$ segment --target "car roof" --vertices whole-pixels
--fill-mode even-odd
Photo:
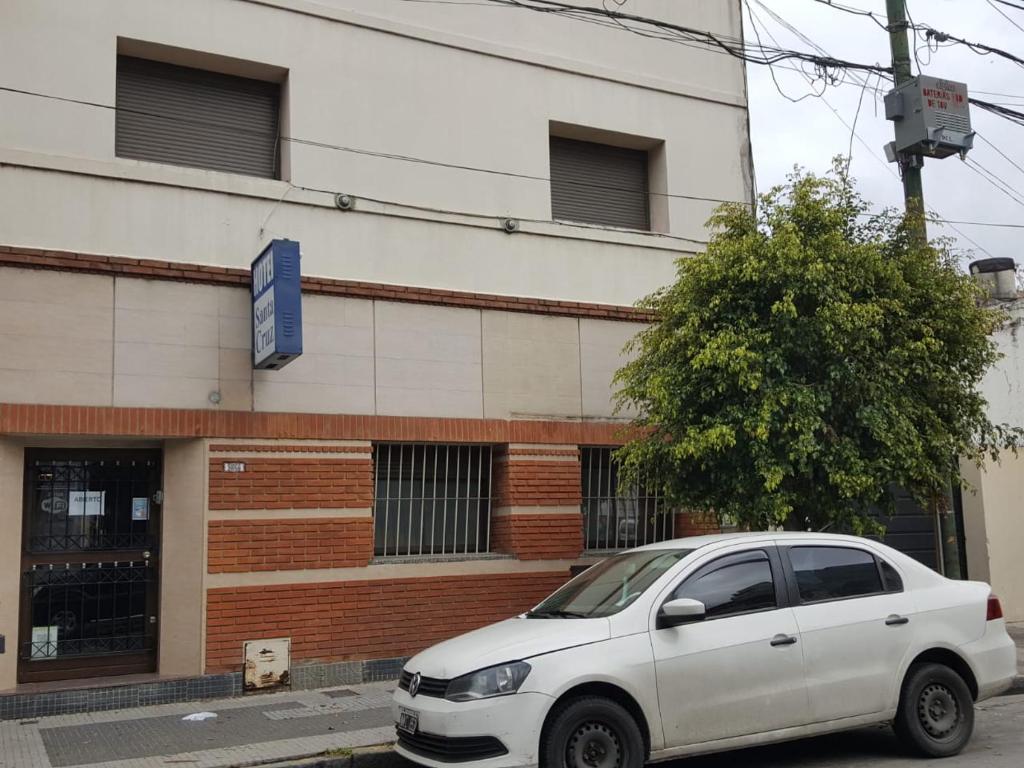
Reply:
[[[837,543],[843,542],[850,543],[863,543],[865,539],[853,536],[825,533],[790,531],[783,530],[771,532],[746,532],[709,534],[675,539],[649,544],[635,548],[640,551],[647,550],[682,549],[694,550],[716,544],[746,541],[753,543],[761,541],[772,541],[783,538],[791,540],[802,538],[813,539],[818,541],[827,540],[833,540]]]

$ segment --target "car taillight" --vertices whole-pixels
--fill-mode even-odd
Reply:
[[[1000,601],[995,595],[989,595],[987,603],[987,615],[986,620],[990,621],[1003,618],[1003,612]]]

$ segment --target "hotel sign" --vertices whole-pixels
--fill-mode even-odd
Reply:
[[[301,280],[299,242],[279,239],[272,241],[253,262],[251,267],[252,287],[252,337],[253,367],[259,369],[279,369],[302,354]]]

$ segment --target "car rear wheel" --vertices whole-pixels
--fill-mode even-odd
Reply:
[[[894,727],[901,740],[916,752],[929,757],[945,757],[957,754],[966,746],[973,732],[974,720],[974,702],[968,686],[956,672],[941,664],[927,663],[912,666],[904,682]]]
[[[645,760],[644,740],[639,727],[628,711],[612,700],[600,697],[585,697],[566,702],[553,712],[541,738],[540,753],[542,768],[641,768]]]

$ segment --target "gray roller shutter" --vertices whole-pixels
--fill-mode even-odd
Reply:
[[[550,137],[550,151],[552,214],[554,219],[645,230],[650,230],[648,190],[648,152],[558,137]]]
[[[280,88],[277,84],[119,55],[117,65],[115,155],[122,157],[272,178],[278,177],[278,132]]]

